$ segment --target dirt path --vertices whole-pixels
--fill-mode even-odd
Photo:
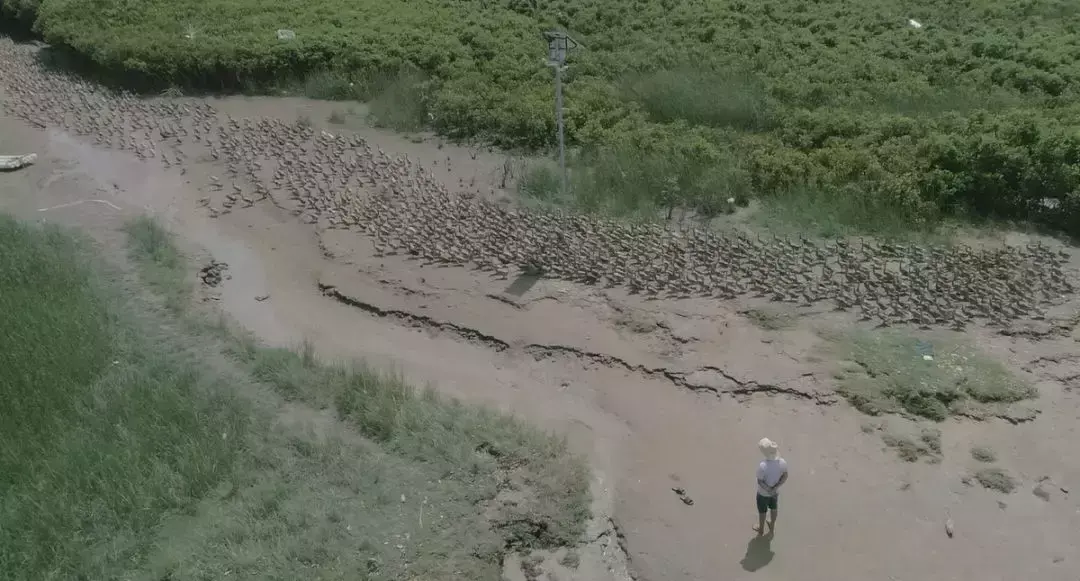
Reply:
[[[227,281],[203,294],[268,343],[290,345],[307,339],[327,358],[365,357],[377,365],[391,365],[415,383],[431,383],[443,392],[502,408],[564,434],[593,464],[597,497],[594,539],[576,571],[562,570],[548,579],[619,579],[628,557],[630,573],[645,580],[780,579],[1020,579],[1027,575],[1074,581],[1080,556],[1080,492],[1080,459],[1072,448],[1078,439],[1077,362],[1051,363],[1044,357],[1077,352],[1072,338],[1034,342],[1021,338],[979,336],[982,346],[1039,382],[1041,415],[1026,423],[954,421],[945,423],[942,464],[904,464],[873,435],[859,429],[865,419],[833,395],[830,364],[816,356],[817,326],[851,324],[830,313],[807,313],[793,330],[765,332],[737,312],[750,306],[703,301],[646,301],[618,292],[544,280],[490,280],[463,269],[426,267],[397,258],[374,258],[365,238],[341,230],[320,232],[267,203],[211,220],[198,206],[198,186],[214,168],[194,162],[181,174],[115,151],[101,150],[62,132],[38,129],[0,117],[0,153],[39,153],[37,166],[0,176],[0,209],[25,217],[81,225],[106,244],[116,242],[115,228],[127,216],[146,211],[162,217],[196,257],[228,262]],[[764,435],[779,441],[793,471],[776,536],[758,540],[753,533],[753,470],[758,460],[755,442]],[[1023,479],[1018,491],[1008,496],[965,485],[960,478],[974,467],[967,450],[976,442],[993,445],[1005,467]],[[420,144],[367,130],[385,150],[410,148],[413,157],[458,155],[457,171],[482,177],[496,175],[497,158],[475,159],[465,150]],[[326,119],[329,105],[258,100],[258,114]],[[1031,491],[1045,476],[1049,493],[1045,500]],[[252,111],[252,100],[215,104]],[[694,505],[682,503],[671,488],[685,488]],[[945,537],[944,522],[955,521],[955,538]]]

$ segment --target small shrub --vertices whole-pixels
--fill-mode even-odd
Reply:
[[[144,281],[165,298],[166,306],[175,312],[180,312],[190,303],[192,290],[191,283],[187,278],[187,263],[175,244],[172,235],[155,218],[141,216],[126,223],[124,229],[128,239],[128,246],[140,268],[140,275]]]
[[[942,450],[941,437],[941,431],[935,428],[928,428],[923,429],[920,434],[920,440],[926,445],[928,449],[936,454],[940,454]]]
[[[688,142],[685,147],[657,148],[628,144],[610,148],[592,148],[581,151],[571,165],[571,196],[567,201],[585,211],[627,216],[655,217],[659,214],[671,220],[675,210],[690,210],[705,218],[731,211],[747,202],[749,187],[745,173],[731,153],[710,148],[698,148]]]
[[[975,479],[985,488],[1008,494],[1015,490],[1017,483],[1013,477],[1004,470],[999,468],[985,468],[975,472]]]
[[[887,433],[882,435],[882,441],[889,447],[895,450],[900,458],[907,462],[916,462],[922,457],[928,454],[929,450],[910,437]]]
[[[551,165],[551,164],[531,164],[518,181],[517,185],[518,191],[529,198],[545,202],[554,202],[560,200],[561,180],[558,168]]]
[[[577,569],[580,564],[580,553],[575,549],[568,549],[560,560],[561,565],[570,569]]]
[[[345,100],[354,99],[358,96],[354,84],[343,75],[338,73],[323,70],[310,73],[305,77],[302,88],[303,94],[309,98],[319,100]]]
[[[367,90],[372,96],[368,103],[371,115],[376,125],[406,132],[417,131],[427,126],[429,122],[427,100],[425,93],[426,80],[423,75],[415,71],[403,71],[395,75],[377,75],[367,80]]]
[[[328,123],[336,125],[340,125],[344,124],[346,119],[344,113],[335,110],[329,115],[327,119]]]
[[[996,453],[991,448],[983,446],[976,446],[971,449],[971,456],[977,461],[985,463],[994,463],[997,459]]]

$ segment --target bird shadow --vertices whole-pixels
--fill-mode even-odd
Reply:
[[[773,539],[773,532],[771,531],[767,534],[759,534],[752,538],[748,543],[745,555],[740,563],[745,571],[754,572],[768,565],[772,560],[775,554],[770,546]]]
[[[507,294],[520,298],[535,286],[539,281],[541,277],[534,274],[520,274],[504,292]]]

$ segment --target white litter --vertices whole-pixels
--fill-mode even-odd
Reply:
[[[37,158],[37,154],[29,154],[14,156],[0,156],[0,170],[16,170],[33,164]]]
[[[908,24],[912,27],[918,29],[923,27],[923,25],[919,22],[913,19],[909,19]]]
[[[923,360],[927,361],[931,361],[934,359],[932,355],[927,354],[922,356]]]
[[[85,203],[97,203],[109,206],[115,210],[120,211],[121,208],[109,201],[97,199],[86,199],[57,205],[38,209],[39,212],[43,212],[57,209],[79,205]]]
[[[278,39],[283,41],[296,39],[296,35],[294,31],[287,29],[278,29],[276,32]]]

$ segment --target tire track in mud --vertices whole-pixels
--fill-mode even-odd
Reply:
[[[615,369],[621,369],[648,379],[662,379],[678,387],[696,392],[709,392],[718,396],[762,394],[791,397],[821,405],[837,404],[838,398],[834,393],[804,391],[793,388],[785,384],[796,379],[814,377],[814,373],[805,373],[787,382],[773,384],[740,379],[715,366],[703,366],[690,371],[675,370],[665,367],[652,368],[642,364],[635,364],[611,355],[587,351],[564,345],[530,344],[516,347],[503,340],[475,329],[404,310],[383,308],[342,293],[336,286],[318,282],[319,291],[325,296],[378,318],[391,319],[403,326],[431,331],[477,344],[498,353],[519,352],[539,361],[558,358],[574,360],[585,366],[594,365]],[[716,380],[707,383],[693,378],[710,377]]]

